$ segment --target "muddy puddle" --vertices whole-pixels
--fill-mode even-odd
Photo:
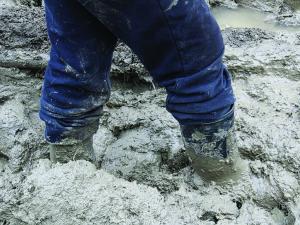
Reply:
[[[293,32],[300,32],[300,26],[286,26],[278,24],[277,22],[273,20],[273,14],[256,10],[255,9],[239,7],[235,9],[231,9],[226,7],[214,7],[212,11],[218,22],[223,29],[228,27],[237,28],[259,28],[263,30],[276,32],[280,31]],[[297,9],[298,7],[300,11],[300,6],[297,5]]]

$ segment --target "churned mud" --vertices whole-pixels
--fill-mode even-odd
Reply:
[[[147,73],[137,59],[125,45],[120,44],[115,52],[112,73],[113,90],[111,98],[104,111],[98,133],[94,137],[94,146],[101,169],[97,169],[89,162],[81,161],[52,165],[49,159],[48,147],[43,138],[43,126],[38,117],[38,101],[41,88],[43,71],[47,62],[47,54],[49,47],[41,8],[23,6],[14,1],[4,3],[0,1],[0,185],[0,225],[62,224],[67,225],[93,224],[206,225],[256,224],[269,225],[300,225],[300,31],[273,30],[254,28],[236,28],[228,27],[223,30],[226,47],[225,60],[233,75],[235,92],[237,99],[236,128],[239,152],[246,163],[246,169],[240,180],[221,185],[206,182],[194,173],[185,154],[178,124],[165,110],[165,92],[152,83]],[[281,15],[277,9],[279,5],[292,14],[296,25],[297,5],[293,6],[293,1],[253,1],[227,1],[211,1],[212,8],[220,5],[233,8],[242,6],[267,11],[273,10],[274,21],[278,22]],[[23,1],[29,6],[39,5],[38,1]]]

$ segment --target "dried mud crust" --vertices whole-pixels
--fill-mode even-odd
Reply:
[[[33,57],[39,54],[46,54],[47,41],[37,42],[43,48],[35,48],[35,35],[26,34],[27,30],[11,31],[22,29],[17,25],[9,24],[10,29],[1,28],[8,39],[1,39],[0,48],[10,56],[13,62],[26,59],[29,64],[22,67],[1,64],[0,75],[0,224],[26,225],[31,224],[135,224],[168,225],[253,224],[300,225],[300,153],[300,79],[299,34],[277,33],[264,32],[258,29],[225,29],[224,34],[227,50],[225,59],[234,76],[234,88],[238,100],[236,127],[239,151],[247,164],[247,170],[239,182],[221,186],[211,183],[206,183],[193,172],[185,155],[177,122],[165,110],[165,91],[158,88],[154,89],[146,72],[137,59],[125,45],[120,45],[114,55],[113,76],[113,90],[111,98],[105,109],[98,132],[94,137],[94,145],[98,159],[102,167],[99,171],[91,164],[85,161],[77,161],[62,165],[52,165],[48,159],[48,147],[43,138],[43,125],[38,118],[38,102],[41,85],[41,71],[47,59],[39,59],[43,66],[30,67]],[[7,12],[7,22],[13,21]],[[40,37],[44,36],[42,27]],[[14,45],[19,42],[28,44]],[[19,11],[12,15],[18,16]]]

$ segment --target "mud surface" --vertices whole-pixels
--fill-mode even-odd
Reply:
[[[225,60],[233,75],[235,92],[238,100],[236,129],[238,138],[238,148],[247,165],[247,169],[240,181],[220,186],[213,183],[207,183],[194,173],[185,155],[178,124],[165,110],[165,91],[155,86],[138,60],[125,45],[120,44],[115,52],[112,70],[113,90],[111,98],[105,109],[98,132],[94,137],[94,146],[101,169],[97,170],[93,165],[85,161],[77,161],[62,165],[52,165],[48,159],[48,147],[43,138],[43,125],[38,118],[38,101],[41,87],[43,70],[47,61],[47,54],[49,47],[41,8],[29,8],[13,2],[9,5],[0,3],[0,176],[0,224],[26,225],[31,224],[138,224],[164,225],[257,224],[300,225],[300,153],[300,33],[272,32],[251,28],[228,28],[223,31],[226,44]],[[263,11],[276,6],[279,1],[256,1],[252,3],[240,1],[240,5],[256,7]],[[211,5],[222,4],[233,6],[237,3],[216,1]],[[291,8],[289,4],[282,2],[283,7]]]

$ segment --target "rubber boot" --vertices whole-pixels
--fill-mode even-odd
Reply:
[[[93,147],[93,138],[91,137],[80,142],[68,143],[51,144],[50,147],[50,160],[54,163],[60,162],[61,163],[66,163],[70,161],[79,160],[85,160],[91,162],[95,164],[96,163],[96,159],[95,154]]]
[[[209,181],[221,182],[226,181],[235,180],[239,178],[244,166],[239,154],[236,143],[234,128],[234,107],[220,120],[210,123],[202,123],[194,125],[181,125],[181,130],[187,154],[196,173],[198,173],[204,180]]]

